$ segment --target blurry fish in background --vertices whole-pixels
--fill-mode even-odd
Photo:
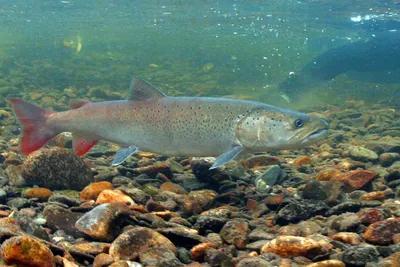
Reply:
[[[76,47],[76,51],[78,54],[81,50],[83,46],[82,44],[82,40],[80,36],[81,35],[77,35]]]
[[[330,80],[343,73],[347,73],[350,78],[354,78],[358,80],[380,83],[395,83],[400,82],[400,31],[395,30],[375,35],[368,39],[344,45],[327,51],[314,58],[308,63],[297,73],[293,73],[283,82],[279,86],[279,90],[282,94],[282,97],[289,102],[291,98],[296,98],[302,93]],[[368,77],[370,80],[365,79],[362,77]]]
[[[63,47],[72,48],[70,49],[75,50],[76,53],[79,53],[82,49],[83,48],[82,39],[80,35],[75,36],[75,40],[69,39],[64,39],[61,43],[60,45],[56,39],[53,43],[53,44],[55,48]]]

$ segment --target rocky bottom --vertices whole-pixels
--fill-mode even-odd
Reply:
[[[71,144],[67,136],[60,136],[49,146],[23,158],[17,152],[19,130],[12,130],[13,138],[1,141],[0,198],[0,256],[3,266],[165,266],[240,266],[323,266],[400,266],[400,112],[378,105],[368,107],[357,102],[346,102],[343,107],[328,106],[320,115],[330,120],[331,133],[327,141],[303,150],[245,156],[216,170],[208,170],[214,160],[178,157],[172,158],[142,152],[135,155],[118,168],[109,166],[116,148],[108,144],[99,144],[85,158],[79,158],[66,149]],[[0,122],[10,121],[10,114],[3,110]]]

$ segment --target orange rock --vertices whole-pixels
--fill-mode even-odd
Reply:
[[[183,203],[183,212],[186,214],[200,214],[203,210],[200,204],[194,199],[190,197],[186,197]]]
[[[346,266],[345,263],[339,260],[324,260],[326,261],[315,262],[317,263],[308,264],[307,267],[344,267]]]
[[[353,245],[357,246],[361,244],[361,238],[358,234],[350,232],[341,232],[332,236],[332,239]]]
[[[154,177],[159,173],[161,173],[165,174],[170,180],[173,176],[172,171],[169,162],[159,162],[152,165],[143,167],[135,168],[134,170],[140,173],[143,173],[149,176]]]
[[[241,163],[247,168],[254,168],[262,166],[274,165],[278,165],[281,163],[280,162],[279,158],[273,156],[265,155],[258,155],[251,157],[242,161]]]
[[[257,201],[253,199],[248,199],[246,203],[246,206],[248,210],[252,210],[253,211],[257,209],[258,205]]]
[[[266,243],[261,249],[261,253],[267,253],[271,252],[283,257],[290,258],[300,256],[309,256],[322,250],[322,244],[315,240],[308,238],[301,237],[295,236],[278,236],[278,237]]]
[[[193,247],[190,251],[191,256],[193,260],[200,262],[203,262],[204,260],[205,251],[210,248],[216,248],[216,246],[212,243],[209,242],[205,243],[201,243]]]
[[[157,157],[157,154],[150,152],[143,152],[141,151],[136,153],[141,157],[153,158]]]
[[[97,204],[112,203],[122,203],[128,205],[135,205],[135,203],[132,199],[132,198],[127,195],[126,195],[120,190],[112,190],[106,189],[101,192],[96,201]]]
[[[316,174],[316,179],[320,181],[329,181],[334,177],[340,175],[342,175],[342,172],[339,170],[335,169],[331,168],[333,169],[328,169],[320,172]]]
[[[41,201],[47,201],[49,197],[53,195],[52,191],[46,188],[31,188],[26,190],[25,190],[23,194],[24,197],[29,199],[30,198],[37,198]]]
[[[186,190],[181,186],[177,184],[170,182],[164,182],[160,187],[161,190],[173,192],[179,194],[185,194],[186,192]]]
[[[7,217],[11,214],[11,211],[9,210],[0,210],[0,218]]]
[[[100,182],[98,182],[92,183],[85,187],[80,193],[80,199],[83,200],[96,200],[100,194],[103,190],[108,189],[110,190],[113,189],[113,185],[110,182],[104,181]]]
[[[285,194],[281,193],[283,194],[280,194],[272,195],[266,198],[264,202],[267,206],[278,206],[282,203],[285,198]]]
[[[93,263],[93,267],[101,267],[108,266],[114,262],[113,258],[109,255],[104,253],[101,253],[96,256]]]
[[[311,165],[313,164],[311,158],[310,158],[307,156],[299,156],[301,157],[297,157],[293,162],[294,167],[297,168],[298,168],[305,165]]]
[[[396,218],[396,219],[391,218],[382,221],[371,224],[366,230],[364,234],[364,237],[365,241],[373,244],[380,245],[389,245],[393,243],[393,236],[400,233],[400,218]]]
[[[220,232],[220,235],[225,242],[229,244],[233,244],[236,247],[240,249],[244,249],[246,246],[248,239],[248,235],[249,227],[247,222],[241,221],[237,221],[231,220],[226,223],[223,227]]]
[[[392,239],[393,239],[393,243],[396,244],[400,243],[400,233],[396,234],[395,234]]]
[[[379,266],[386,267],[396,267],[400,266],[400,252],[395,252],[397,253],[394,253],[388,257],[382,260],[382,262],[380,262]]]
[[[374,191],[376,192],[372,192],[364,194],[361,196],[360,200],[385,200],[387,197],[384,191]]]
[[[3,259],[6,263],[19,266],[34,267],[55,267],[56,265],[54,257],[50,249],[45,245],[39,241],[28,236],[16,236],[4,241],[0,249],[0,254]]]
[[[84,243],[80,243],[72,245],[71,248],[80,251],[93,255],[97,255],[101,253],[108,253],[109,251],[110,245],[109,243],[95,242],[86,242]]]
[[[348,186],[351,190],[356,190],[361,188],[365,185],[370,181],[377,177],[377,175],[375,172],[364,170],[354,170],[347,173],[333,177],[333,180],[342,182]]]

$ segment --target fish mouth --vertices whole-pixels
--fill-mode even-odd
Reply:
[[[322,128],[317,130],[313,132],[312,132],[305,138],[304,142],[308,142],[313,141],[315,142],[324,139],[328,134],[328,128]]]

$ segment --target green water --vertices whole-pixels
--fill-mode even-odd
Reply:
[[[374,31],[364,25],[356,25],[350,18],[375,16],[380,20],[397,20],[399,4],[394,1],[265,1],[113,1],[39,1],[16,0],[0,2],[0,95],[4,97],[11,95],[40,100],[47,105],[64,106],[72,98],[112,99],[125,97],[131,76],[146,79],[170,95],[229,96],[256,100],[272,104],[290,106],[280,98],[277,87],[290,73],[298,71],[312,58],[329,49],[368,37],[376,31],[386,30],[378,27]],[[400,91],[399,84],[378,84],[351,80],[345,75],[340,75],[332,82],[323,84],[304,94],[307,104],[318,102],[338,103],[351,99],[369,102],[386,101],[390,103]]]

